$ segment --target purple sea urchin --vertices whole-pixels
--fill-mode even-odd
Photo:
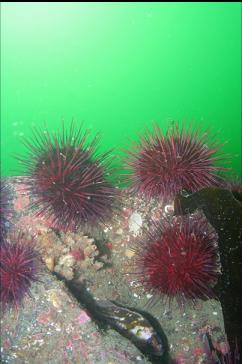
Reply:
[[[219,270],[220,267],[217,246],[217,235],[215,231],[203,216],[199,215],[195,217],[175,217],[170,221],[166,220],[155,223],[154,227],[148,234],[148,236],[135,247],[136,255],[135,264],[138,280],[145,289],[156,295],[166,296],[169,301],[176,299],[181,303],[188,299],[188,300],[215,298],[213,287],[220,275]]]
[[[33,248],[33,244],[25,241],[24,237],[20,234],[12,236],[11,241],[4,240],[0,248],[0,287],[1,285],[0,301],[3,308],[10,306],[18,307],[24,298],[30,291],[31,284],[38,280],[38,276],[40,265],[40,258],[38,252]]]
[[[209,137],[208,132],[201,133],[199,129],[191,130],[191,128],[187,131],[175,124],[164,136],[159,126],[155,126],[153,132],[141,137],[139,142],[137,143],[134,151],[129,151],[128,168],[129,170],[128,179],[131,183],[131,188],[134,193],[142,193],[147,197],[173,198],[180,190],[196,191],[204,187],[217,185],[221,179],[217,174],[219,171],[223,171],[226,169],[215,165],[217,161],[225,159],[221,156],[216,156],[220,148],[220,143],[213,138]]]
[[[51,220],[52,224],[58,228],[64,230],[73,230],[85,222],[97,223],[102,222],[111,217],[112,210],[117,190],[112,184],[109,179],[112,169],[110,152],[97,155],[96,151],[100,136],[96,136],[89,144],[87,142],[88,132],[82,132],[81,128],[76,128],[73,123],[68,131],[63,126],[62,130],[52,135],[48,132],[42,132],[36,129],[33,133],[33,138],[24,142],[28,149],[28,154],[23,157],[19,157],[21,164],[26,168],[27,174],[30,177],[27,182],[27,189],[32,195],[34,199],[32,206],[37,208],[37,215]]]

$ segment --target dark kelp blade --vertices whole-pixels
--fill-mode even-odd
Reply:
[[[175,200],[175,214],[182,214],[191,213],[197,209],[201,209],[211,224],[217,231],[219,239],[218,243],[221,263],[222,274],[215,289],[221,303],[224,319],[225,329],[230,346],[231,351],[234,353],[237,341],[239,349],[241,352],[242,336],[242,317],[241,313],[242,307],[242,300],[241,296],[242,288],[242,203],[234,196],[232,192],[224,189],[216,188],[206,188],[185,197],[181,195],[177,196]]]

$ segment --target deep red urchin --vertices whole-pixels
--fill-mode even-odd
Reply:
[[[129,172],[127,178],[131,183],[131,190],[136,193],[142,193],[149,198],[155,197],[167,199],[172,198],[182,190],[193,192],[205,187],[219,185],[222,178],[218,176],[218,172],[226,169],[215,164],[225,158],[216,154],[220,151],[221,144],[213,137],[211,137],[207,131],[202,133],[198,128],[193,130],[190,128],[186,131],[175,124],[164,136],[160,127],[155,125],[152,133],[148,132],[145,136],[141,137],[139,142],[135,146],[134,151],[128,151],[129,156],[127,164]]]
[[[135,247],[136,256],[135,261],[135,268],[139,283],[155,296],[166,296],[167,300],[171,301],[175,298],[180,304],[187,300],[215,298],[213,287],[217,280],[220,274],[220,267],[217,243],[217,235],[215,231],[203,216],[198,215],[187,217],[174,217],[170,222],[167,220],[156,223],[153,229],[148,234],[148,236]]]
[[[30,177],[27,182],[27,190],[33,197],[33,202],[32,206],[37,209],[37,215],[49,219],[55,227],[64,230],[73,230],[78,227],[83,223],[87,222],[95,224],[104,221],[111,216],[117,190],[110,181],[110,177],[112,170],[112,160],[110,152],[108,152],[97,155],[96,151],[100,136],[96,136],[91,142],[87,143],[88,132],[82,132],[81,128],[76,128],[73,123],[68,131],[63,126],[62,130],[52,135],[47,131],[34,130],[32,140],[25,139],[24,143],[28,149],[28,154],[18,158],[26,170],[26,174]]]
[[[33,246],[33,242],[26,242],[24,238],[21,234],[12,236],[10,241],[4,240],[0,248],[0,285],[1,289],[0,298],[1,305],[3,309],[13,306],[17,308],[21,303],[23,299],[30,291],[31,284],[38,280],[41,263],[40,256],[37,250]]]

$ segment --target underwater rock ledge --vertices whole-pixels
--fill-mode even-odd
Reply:
[[[26,296],[17,316],[12,309],[4,315],[1,322],[2,332],[2,358],[5,363],[32,363],[41,364],[45,362],[52,364],[64,362],[68,364],[73,362],[86,364],[129,363],[150,363],[131,342],[113,330],[107,330],[104,334],[89,316],[85,309],[80,307],[74,298],[56,278],[48,271],[41,276],[41,282],[32,285],[31,292],[31,297]],[[108,261],[113,264],[106,265],[103,269],[98,269],[95,250],[89,253],[85,250],[84,256],[76,256],[75,268],[83,274],[94,296],[104,300],[114,300],[128,307],[139,307],[146,310],[150,296],[144,292],[142,288],[135,285],[132,277],[127,278],[127,270],[133,262],[134,257],[131,248],[143,233],[141,228],[137,231],[132,228],[131,220],[134,213],[141,216],[144,229],[149,228],[151,218],[157,221],[168,213],[171,206],[153,199],[149,204],[143,199],[137,196],[131,196],[125,188],[122,192],[122,206],[121,213],[107,226],[103,226],[100,242],[109,250]],[[224,336],[223,320],[220,302],[214,300],[200,301],[194,306],[185,306],[185,312],[181,312],[180,308],[175,302],[171,310],[164,304],[158,304],[149,308],[149,312],[160,322],[169,340],[171,356],[179,363],[197,364],[202,362],[206,363],[211,354],[204,347],[203,333],[209,325],[213,341],[223,340]],[[40,245],[42,257],[55,255],[57,265],[60,257],[66,255],[74,248],[76,253],[78,241],[82,249],[87,243],[88,248],[92,246],[90,239],[94,239],[95,245],[100,237],[94,225],[92,230],[87,232],[80,230],[74,234],[59,233],[51,227],[47,221],[35,218],[33,213],[27,207],[29,198],[23,192],[25,177],[10,177],[8,181],[13,191],[13,199],[14,213],[11,228],[24,230],[28,238],[35,237]],[[83,233],[87,234],[88,239],[84,238]],[[51,271],[54,267],[48,267]]]

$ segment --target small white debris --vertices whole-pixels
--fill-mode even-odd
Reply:
[[[142,226],[143,223],[142,218],[140,214],[136,212],[133,212],[129,219],[129,228],[130,232],[131,232],[136,235]]]
[[[123,230],[124,229],[121,228],[117,229],[116,234],[118,235],[122,235],[123,234]]]
[[[165,206],[164,209],[164,210],[166,214],[170,214],[174,212],[174,204],[169,204]]]

